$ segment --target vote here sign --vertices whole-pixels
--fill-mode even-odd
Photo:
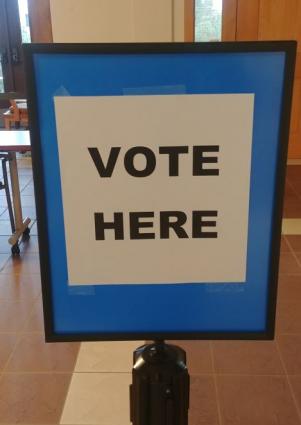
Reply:
[[[250,94],[169,95],[86,97],[55,97],[55,108],[62,189],[68,273],[69,285],[157,283],[245,282],[247,261],[248,221],[254,96]]]

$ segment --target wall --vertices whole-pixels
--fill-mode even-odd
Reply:
[[[131,42],[136,41],[140,42],[161,41],[180,41],[184,40],[184,0],[50,0],[52,22],[53,42]]]

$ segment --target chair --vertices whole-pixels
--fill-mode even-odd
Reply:
[[[10,100],[10,104],[11,104],[10,108],[5,112],[3,113],[4,125],[5,129],[10,130],[12,122],[15,126],[19,127],[21,125],[27,128],[28,128],[28,117],[26,101],[22,103],[18,102],[15,101],[17,100]]]

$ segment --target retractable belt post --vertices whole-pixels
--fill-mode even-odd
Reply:
[[[174,345],[165,344],[164,341],[158,340],[153,343],[142,346],[136,349],[133,356],[132,384],[130,387],[130,419],[133,425],[188,425],[189,393],[190,381],[188,371],[186,365],[186,352],[181,348]]]

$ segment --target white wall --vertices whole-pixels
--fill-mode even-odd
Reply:
[[[184,41],[184,0],[50,0],[53,36],[53,42],[123,42],[180,41]]]

